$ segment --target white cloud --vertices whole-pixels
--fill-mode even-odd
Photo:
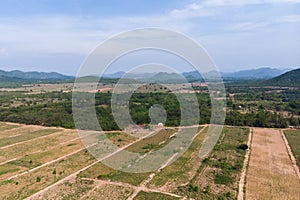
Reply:
[[[284,16],[280,17],[277,21],[277,22],[281,23],[280,22],[284,23],[285,22],[300,22],[300,15],[287,15],[289,16]]]
[[[8,45],[13,51],[39,53],[61,53],[86,54],[89,52],[102,41],[120,32],[138,28],[151,27],[158,27],[172,29],[182,32],[188,32],[190,23],[181,21],[179,20],[175,21],[168,16],[151,16],[135,17],[113,18],[73,18],[62,16],[58,16],[54,17],[29,18],[25,19],[0,19],[0,32],[2,33],[0,39],[0,44]]]
[[[280,16],[274,19],[270,20],[251,22],[244,22],[231,25],[230,28],[233,31],[252,31],[258,29],[264,28],[275,24],[287,23],[291,23],[300,22],[300,15],[288,15],[286,16]]]
[[[180,9],[175,9],[170,12],[171,17],[182,18],[191,18],[196,17],[211,16],[217,13],[216,9],[220,7],[231,6],[243,6],[252,5],[265,4],[296,3],[300,3],[300,0],[204,0],[204,1],[197,3],[192,3],[185,6],[184,8]]]

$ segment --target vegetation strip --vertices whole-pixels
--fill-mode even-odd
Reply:
[[[5,149],[9,147],[16,146],[14,145],[22,144],[26,142],[28,142],[41,138],[47,137],[47,136],[58,132],[62,130],[56,129],[58,130],[52,129],[44,129],[46,130],[37,131],[33,132],[36,133],[42,132],[41,135],[42,136],[36,137],[30,136],[23,138],[22,139],[22,135],[16,137],[19,137],[18,142],[14,143],[12,143],[14,140],[14,138],[1,139],[0,148],[1,149]],[[4,146],[5,145],[7,146]]]
[[[248,165],[251,151],[251,148],[248,148],[246,153],[245,156],[243,167],[241,174],[240,181],[239,180],[239,185],[238,198],[236,199],[241,200],[245,199],[245,197],[244,190],[246,186],[245,181],[246,183],[246,179],[247,169]],[[251,128],[249,135],[248,141],[247,145],[249,146],[247,147],[251,147],[252,143],[253,132],[253,128]]]
[[[286,137],[285,136],[285,135],[282,130],[280,130],[281,134],[282,137],[284,142],[289,155],[291,161],[293,165],[295,172],[298,177],[298,178],[300,182],[300,172],[296,162],[296,160],[293,154],[290,146]]]

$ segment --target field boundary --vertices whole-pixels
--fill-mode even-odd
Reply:
[[[250,158],[252,142],[253,132],[253,128],[250,128],[248,139],[248,144],[247,142],[248,148],[248,149],[245,155],[243,167],[241,173],[240,181],[239,182],[239,186],[238,195],[237,199],[240,200],[246,199],[245,196],[244,191],[246,184],[245,186],[246,180],[247,170]]]

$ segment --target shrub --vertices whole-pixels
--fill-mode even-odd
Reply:
[[[224,185],[232,183],[233,181],[232,177],[222,174],[216,174],[215,177],[214,182],[217,184],[224,184]]]
[[[40,182],[41,181],[41,177],[37,177],[36,180],[36,182]]]
[[[190,183],[189,186],[189,191],[192,192],[198,192],[199,189],[198,186],[197,186],[192,183]]]
[[[240,144],[242,145],[238,146],[238,149],[245,150],[247,150],[249,148],[247,144]]]

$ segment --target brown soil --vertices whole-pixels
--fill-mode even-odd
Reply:
[[[300,193],[300,183],[294,169],[281,134],[279,130],[273,129],[254,128],[253,139],[251,147],[251,153],[249,167],[247,174],[246,195],[246,199],[295,199],[299,199]]]

